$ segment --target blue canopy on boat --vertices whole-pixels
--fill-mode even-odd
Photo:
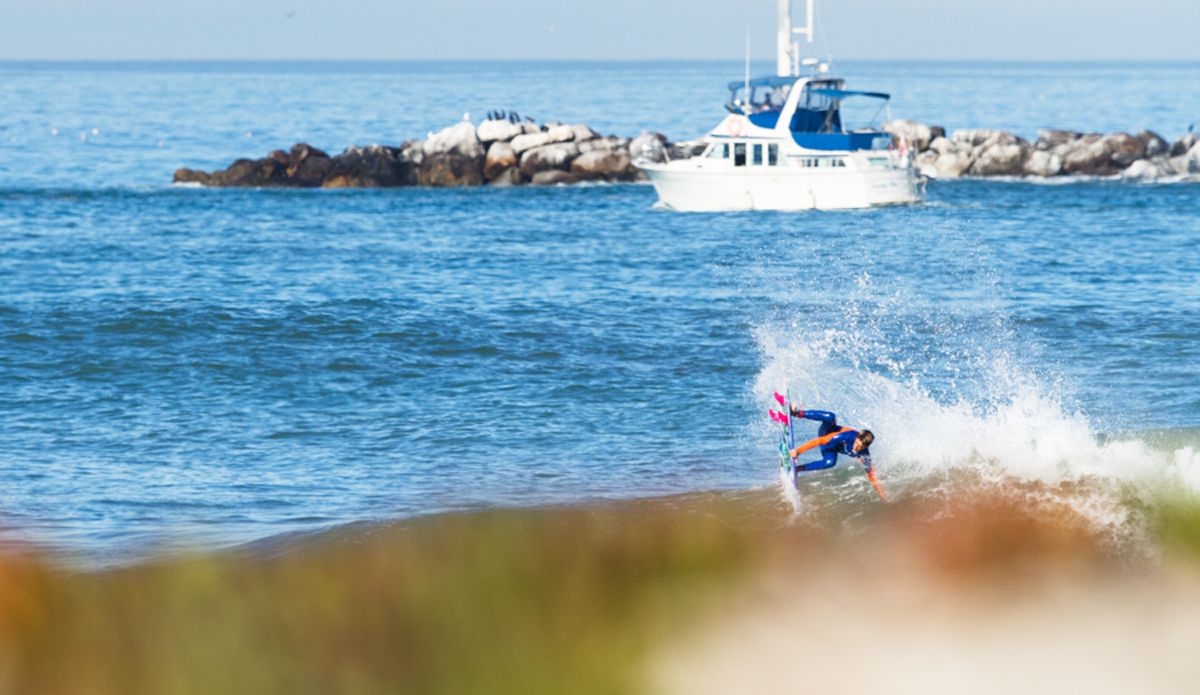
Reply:
[[[794,84],[798,78],[787,76],[782,77],[778,76],[752,78],[749,82],[750,87],[775,87]],[[743,80],[738,80],[733,82],[729,83],[729,89],[734,90],[745,87],[747,81]]]
[[[850,96],[862,96],[883,99],[890,99],[890,95],[885,93],[839,90],[833,89],[821,88],[819,89],[812,89],[811,93],[835,99],[843,99]]]

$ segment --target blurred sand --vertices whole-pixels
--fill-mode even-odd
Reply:
[[[651,690],[668,695],[696,695],[740,693],[904,694],[1121,693],[1200,693],[1200,578],[1185,572],[1156,571],[1152,574],[1051,572],[1036,578],[942,576],[915,563],[892,557],[875,565],[836,560],[815,571],[796,564],[754,579],[705,628],[665,646],[650,662]]]

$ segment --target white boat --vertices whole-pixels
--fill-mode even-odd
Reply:
[[[847,91],[844,80],[830,75],[828,65],[813,59],[799,60],[799,45],[791,41],[793,33],[806,33],[812,42],[813,0],[808,0],[808,26],[792,30],[790,0],[779,0],[778,75],[753,79],[747,78],[729,84],[728,116],[699,141],[708,144],[700,156],[661,162],[641,160],[633,163],[645,172],[656,189],[662,206],[679,211],[846,209],[915,203],[924,197],[924,179],[914,166],[907,148],[895,142],[890,134],[868,127],[847,131],[841,120],[842,100],[853,98],[881,99],[885,105],[890,96],[884,93]],[[809,76],[799,76],[801,67],[811,68]]]

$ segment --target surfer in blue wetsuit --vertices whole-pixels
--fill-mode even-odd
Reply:
[[[818,437],[788,452],[793,461],[803,452],[819,446],[822,456],[820,460],[796,466],[796,471],[813,471],[831,468],[836,464],[838,455],[842,454],[861,460],[869,476],[873,473],[869,448],[875,437],[870,430],[858,430],[840,427],[837,423],[835,414],[827,411],[803,410],[793,405],[791,409],[791,416],[819,421]]]

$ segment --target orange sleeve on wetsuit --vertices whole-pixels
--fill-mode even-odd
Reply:
[[[816,447],[825,445],[834,438],[841,434],[852,430],[852,428],[843,428],[835,432],[826,435],[809,441],[793,450],[793,458],[804,452]]]

